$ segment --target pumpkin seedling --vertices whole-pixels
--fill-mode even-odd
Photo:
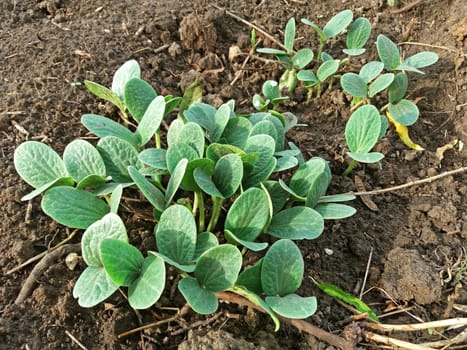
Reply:
[[[334,76],[338,70],[340,66],[340,61],[330,58],[322,63],[317,69],[316,74],[311,70],[301,70],[297,75],[298,80],[302,81],[304,86],[308,91],[307,98],[308,102],[312,97],[313,90],[316,86],[317,91],[316,95],[320,98],[321,92],[321,86],[323,82],[330,78],[328,89],[332,89],[332,81]]]
[[[272,105],[272,110],[276,111],[280,103],[290,98],[286,96],[281,96],[280,88],[278,83],[273,80],[268,80],[263,83],[262,89],[262,93],[265,98],[263,99],[260,94],[255,94],[252,101],[254,108],[261,112],[265,112],[269,110],[269,106]]]
[[[296,32],[296,27],[295,18],[290,18],[286,25],[284,35],[284,46],[285,50],[281,50],[272,48],[258,48],[257,52],[274,55],[284,66],[286,70],[282,75],[279,82],[279,89],[286,88],[290,92],[294,92],[297,82],[297,71],[302,69],[308,65],[313,59],[314,55],[312,50],[308,48],[303,48],[294,53],[294,44]]]
[[[370,36],[371,32],[371,24],[367,18],[362,17],[355,20],[351,25],[347,34],[346,41],[346,48],[342,50],[346,54],[350,56],[357,56],[363,54],[366,50],[364,47],[368,40]]]

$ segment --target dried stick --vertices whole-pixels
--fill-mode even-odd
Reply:
[[[66,335],[79,347],[83,350],[87,350],[87,348],[78,340],[67,330],[65,330]]]
[[[45,255],[39,263],[35,266],[26,280],[17,297],[14,304],[21,304],[26,298],[30,296],[35,286],[36,282],[40,277],[47,269],[51,265],[58,259],[64,255],[74,252],[78,253],[81,249],[80,242],[75,244],[71,244],[63,245],[57,249]]]
[[[71,240],[78,231],[77,229],[73,231],[72,231],[69,236],[52,248],[41,253],[29,259],[21,264],[10,270],[6,272],[6,276],[20,270],[21,269],[26,266],[40,259],[46,255],[46,254],[50,253],[66,243]]]
[[[400,340],[386,336],[381,335],[369,332],[366,332],[364,335],[365,339],[389,345],[391,345],[406,349],[413,350],[436,350],[433,348],[415,344]]]
[[[431,182],[442,178],[447,176],[465,172],[467,171],[467,167],[460,168],[445,172],[441,174],[430,177],[423,179],[409,182],[404,184],[383,189],[376,190],[364,192],[349,192],[345,194],[352,194],[356,196],[373,195],[385,193],[403,189],[408,187],[415,186],[426,183],[431,183]],[[322,197],[325,198],[326,196]]]
[[[295,319],[290,319],[283,317],[279,316],[281,320],[288,323],[298,329],[328,343],[329,344],[343,350],[355,350],[355,346],[351,343],[340,337],[332,334],[321,329],[303,320]],[[220,292],[215,294],[221,299],[228,302],[232,302],[239,305],[249,307],[263,313],[265,312],[262,308],[257,305],[252,303],[244,298],[238,295],[232,293],[224,292]]]
[[[436,321],[426,322],[415,324],[395,325],[376,323],[366,323],[361,325],[364,327],[370,329],[384,332],[399,331],[403,331],[407,332],[414,331],[424,330],[432,328],[441,328],[455,326],[467,326],[467,318],[451,318],[453,319],[440,320]]]
[[[424,343],[420,345],[427,346],[429,346],[437,348],[440,347],[446,348],[449,346],[454,345],[465,342],[467,341],[467,329],[464,329],[463,331],[454,337],[453,338],[439,341]]]
[[[389,13],[395,14],[399,14],[409,10],[415,7],[423,2],[423,0],[416,0],[408,4],[401,8],[389,11],[391,12]]]

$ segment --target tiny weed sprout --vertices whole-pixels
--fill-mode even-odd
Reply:
[[[282,99],[277,82],[267,81],[262,88],[265,99],[255,106],[260,112],[243,115],[235,114],[235,101],[230,101],[217,108],[200,101],[200,85],[196,82],[187,89],[182,98],[159,96],[149,84],[141,79],[139,65],[130,60],[117,70],[111,89],[89,82],[85,84],[91,92],[117,106],[122,116],[123,125],[102,115],[84,114],[82,124],[99,138],[95,145],[83,140],[75,140],[66,146],[62,157],[48,145],[33,141],[24,142],[15,150],[14,163],[19,175],[35,189],[22,199],[28,200],[42,194],[42,210],[59,223],[71,227],[85,230],[81,242],[83,260],[87,265],[74,286],[73,295],[82,307],[92,307],[102,302],[123,286],[127,288],[128,304],[135,309],[147,309],[158,301],[164,291],[168,264],[180,274],[178,289],[194,311],[203,314],[214,313],[218,307],[218,292],[227,291],[239,294],[264,309],[279,329],[279,316],[291,318],[307,318],[317,310],[316,297],[302,297],[296,293],[303,280],[304,264],[300,250],[293,241],[316,238],[324,231],[324,220],[345,218],[355,213],[355,208],[341,203],[355,198],[350,195],[325,196],[332,177],[328,162],[316,157],[306,161],[296,145],[285,140],[287,131],[299,124],[292,113],[272,111]],[[120,202],[128,189],[139,191],[153,209],[155,246],[144,254],[128,242],[130,235],[119,213]],[[251,266],[244,268],[243,253],[248,250],[260,252],[262,257]],[[161,136],[162,120],[178,106],[178,113]],[[289,185],[272,175],[286,170],[292,173]],[[288,33],[287,44],[291,48],[290,37]]]
[[[294,52],[294,46],[296,31],[296,26],[295,19],[291,18],[286,25],[284,35],[284,46],[285,50],[281,50],[272,48],[258,48],[257,52],[274,55],[284,66],[286,70],[280,78],[279,89],[286,88],[290,92],[294,91],[297,84],[297,71],[302,69],[312,62],[314,55],[312,50],[308,48],[304,48]]]

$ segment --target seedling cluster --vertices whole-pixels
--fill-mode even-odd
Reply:
[[[310,102],[314,92],[317,97],[321,96],[322,86],[326,83],[328,89],[332,89],[335,78],[340,77],[340,85],[345,92],[352,96],[352,107],[354,111],[346,126],[346,139],[349,150],[348,154],[352,161],[344,174],[348,174],[358,162],[369,163],[378,162],[384,156],[380,153],[370,152],[380,138],[385,135],[389,120],[393,124],[402,141],[408,146],[417,150],[424,149],[410,140],[407,127],[414,124],[418,120],[419,112],[417,105],[406,98],[408,86],[408,72],[423,73],[420,69],[433,64],[439,59],[434,52],[421,52],[402,60],[399,49],[396,44],[383,34],[377,35],[376,46],[380,61],[371,61],[363,65],[358,73],[348,72],[340,75],[341,71],[348,70],[347,66],[353,56],[360,56],[366,52],[365,46],[371,34],[371,25],[368,19],[361,17],[353,21],[353,13],[349,10],[345,10],[332,17],[322,29],[307,18],[300,21],[311,28],[318,34],[319,46],[315,54],[310,48],[303,48],[295,52],[294,47],[296,30],[294,18],[288,21],[284,33],[284,44],[286,51],[269,48],[259,48],[257,52],[274,55],[282,63],[285,69],[279,84],[269,81],[267,86],[278,85],[277,91],[273,94],[263,87],[263,93],[266,98],[264,102],[258,97],[254,106],[259,109],[271,103],[275,106],[288,97],[280,95],[280,88],[286,88],[290,93],[297,87],[297,79],[308,91],[308,98]],[[339,59],[334,58],[323,50],[330,40],[343,33],[348,28],[345,43],[346,47],[342,51],[346,56]],[[380,106],[375,105],[374,97],[381,94],[386,98],[387,104]],[[312,70],[306,67],[312,65]],[[367,108],[372,105],[376,108]]]

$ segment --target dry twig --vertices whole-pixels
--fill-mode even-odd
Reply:
[[[447,327],[458,326],[458,327],[467,325],[467,318],[453,318],[449,319],[427,322],[413,324],[393,325],[389,324],[373,323],[366,323],[362,325],[366,328],[374,330],[383,332],[402,331],[408,332],[413,331],[417,331],[424,330],[432,328],[442,328]]]
[[[423,0],[416,0],[406,5],[401,8],[389,11],[391,12],[389,13],[395,14],[399,14],[407,11],[415,7],[423,2]]]

